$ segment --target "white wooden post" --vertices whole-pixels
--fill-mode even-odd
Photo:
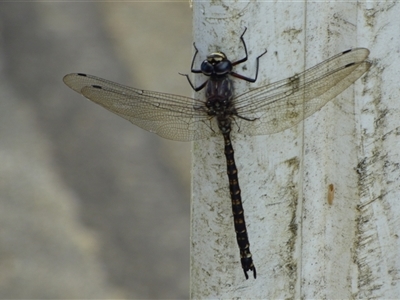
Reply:
[[[357,217],[356,230],[358,234],[355,246],[354,254],[357,263],[358,277],[358,298],[399,298],[400,292],[400,154],[399,142],[400,110],[399,86],[400,70],[400,37],[399,33],[400,23],[400,3],[396,1],[389,2],[366,2],[360,6],[359,17],[364,26],[358,37],[360,43],[369,44],[374,65],[368,75],[365,86],[359,90],[361,94],[356,103],[356,112],[358,149],[359,197],[359,213]]]
[[[199,50],[197,65],[211,51],[220,50],[233,60],[243,57],[243,50],[239,38],[246,25],[248,29],[245,38],[249,52],[249,61],[235,69],[239,73],[251,76],[255,73],[255,59],[266,47],[269,51],[260,61],[259,80],[251,85],[236,79],[236,94],[294,75],[320,62],[341,51],[354,47],[368,47],[373,65],[369,73],[319,111],[297,126],[274,135],[257,137],[235,136],[233,142],[252,254],[257,271],[257,279],[245,280],[242,269],[234,232],[222,137],[195,142],[193,146],[193,176],[191,254],[191,298],[364,298],[369,297],[394,298],[399,295],[400,233],[400,155],[399,138],[400,114],[398,96],[400,35],[398,35],[400,4],[394,2],[390,3],[324,2],[320,3],[294,2],[269,2],[195,1],[193,5],[194,17],[194,39]],[[205,79],[197,76],[198,83]]]

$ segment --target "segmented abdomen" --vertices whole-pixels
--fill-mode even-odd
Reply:
[[[234,221],[234,225],[238,244],[240,250],[241,262],[243,270],[247,280],[248,278],[247,271],[253,271],[254,278],[256,278],[256,269],[253,263],[250,248],[245,221],[241,197],[241,191],[239,185],[238,177],[238,173],[235,162],[234,157],[234,151],[231,143],[230,136],[229,132],[223,134],[225,143],[225,153],[227,164],[227,173],[229,180],[229,186],[232,204],[232,208]]]

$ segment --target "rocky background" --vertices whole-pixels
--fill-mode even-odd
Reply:
[[[166,141],[133,125],[85,99],[64,85],[61,77],[70,72],[84,72],[135,87],[190,96],[191,90],[186,81],[178,72],[189,72],[192,52],[192,13],[187,1],[178,3],[144,2],[137,3],[53,2],[0,2],[0,299],[67,299],[114,298],[143,299],[188,298],[189,282],[190,144]]]

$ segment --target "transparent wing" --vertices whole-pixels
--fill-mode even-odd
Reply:
[[[134,124],[144,129],[157,134],[165,138],[180,141],[188,141],[200,139],[214,135],[219,131],[215,123],[210,120],[204,109],[204,102],[194,99],[182,96],[142,90],[129,87],[90,75],[76,73],[67,75],[62,79],[67,86],[110,111],[128,120]]]
[[[369,53],[369,49],[359,48],[345,51],[295,76],[250,91],[234,98],[234,105],[237,111],[233,131],[251,135],[258,135],[275,133],[289,128],[315,112],[348,87],[370,68],[370,63],[365,61]],[[168,139],[183,141],[188,141],[200,139],[218,134],[219,130],[215,120],[211,120],[207,113],[205,102],[187,97],[136,89],[93,76],[79,73],[66,75],[63,80],[67,86],[110,111],[126,119],[140,127]]]
[[[258,88],[237,96],[234,100],[234,104],[239,118],[236,118],[237,127],[234,128],[237,132],[250,135],[259,135],[276,133],[291,127],[316,112],[328,102],[347,88],[370,68],[370,63],[364,60],[369,56],[369,50],[364,48],[357,48],[342,52],[311,68],[301,73],[287,79],[283,80]]]

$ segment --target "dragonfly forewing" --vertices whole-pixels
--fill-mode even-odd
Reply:
[[[365,73],[370,67],[371,63],[365,60],[369,54],[369,50],[364,48],[359,48],[341,53],[301,73],[284,80],[279,81],[263,87],[252,90],[239,96],[234,99],[237,115],[241,117],[237,122],[237,131],[244,134],[251,135],[262,135],[276,133],[289,128],[297,124],[320,109],[328,102],[346,89]]]
[[[142,128],[168,139],[180,141],[192,141],[215,135],[218,131],[218,127],[207,115],[202,109],[205,102],[187,97],[132,88],[90,75],[75,73],[64,76],[64,82],[71,88],[97,104]]]

